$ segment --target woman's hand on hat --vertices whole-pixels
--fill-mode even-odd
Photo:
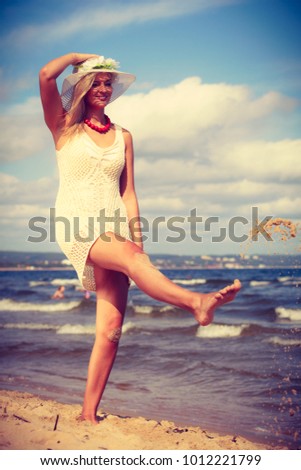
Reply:
[[[78,53],[74,53],[73,55],[74,57],[71,64],[73,65],[73,66],[83,62],[88,59],[94,57],[98,57],[98,55],[96,54],[88,54]]]

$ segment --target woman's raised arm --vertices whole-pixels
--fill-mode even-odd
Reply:
[[[42,104],[44,113],[44,117],[46,124],[54,136],[61,130],[64,128],[65,115],[65,111],[63,108],[60,95],[56,81],[57,77],[70,65],[75,65],[87,59],[95,56],[95,54],[70,53],[55,59],[54,59],[41,68],[39,75],[40,91]]]

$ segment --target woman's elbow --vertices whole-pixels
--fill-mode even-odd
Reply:
[[[39,78],[40,82],[45,82],[49,81],[52,77],[50,76],[49,71],[47,67],[48,66],[44,66],[40,69],[39,74]]]
[[[122,195],[122,199],[127,202],[136,202],[137,200],[137,198],[136,193],[134,189],[130,189],[132,190],[125,191]]]

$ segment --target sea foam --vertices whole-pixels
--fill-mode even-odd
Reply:
[[[257,287],[264,286],[270,284],[270,281],[259,281],[253,280],[251,281],[250,282],[250,286],[253,287]]]
[[[278,282],[279,282],[285,285],[286,286],[293,285],[297,286],[300,285],[301,281],[301,277],[297,277],[283,276],[284,277],[279,277],[277,278]]]
[[[278,336],[274,336],[266,340],[267,343],[270,343],[275,345],[284,346],[297,346],[301,347],[301,339],[294,339],[282,338]]]
[[[22,322],[20,323],[8,323],[0,324],[0,328],[7,329],[13,329],[36,330],[54,330],[57,334],[66,335],[95,335],[95,324],[89,324],[85,325],[79,324],[69,324],[59,325],[36,323],[28,323]],[[128,322],[123,325],[122,330],[123,335],[137,327],[134,322]]]
[[[50,312],[54,312],[67,311],[77,307],[80,305],[80,301],[76,301],[49,303],[45,302],[45,303],[18,302],[11,299],[2,299],[0,302],[0,311],[29,311]]]
[[[66,324],[59,327],[57,329],[57,334],[66,335],[94,335],[95,333],[95,325],[93,324],[81,325],[83,324]],[[123,335],[132,329],[135,328],[135,324],[132,322],[128,322],[123,325],[122,330]]]
[[[45,281],[30,281],[29,284],[30,287],[34,287],[46,285],[49,285],[49,282]]]
[[[277,307],[275,310],[277,316],[281,319],[287,319],[294,322],[301,322],[301,309],[290,309],[282,307]]]
[[[286,282],[291,280],[292,278],[289,276],[282,276],[277,278],[278,282]]]
[[[195,285],[204,284],[206,283],[206,279],[200,278],[197,278],[193,279],[173,279],[173,282],[178,284],[185,285]]]
[[[0,328],[11,329],[20,329],[39,330],[56,330],[58,326],[48,324],[30,323],[8,323],[4,324],[0,324]]]
[[[55,286],[61,286],[59,285],[65,286],[72,285],[77,286],[81,284],[77,278],[70,279],[66,279],[58,278],[51,281],[51,284]]]
[[[226,325],[216,324],[212,324],[206,327],[200,326],[198,329],[196,335],[197,337],[206,338],[218,338],[237,337],[241,335],[242,333],[249,325],[245,324],[241,325]]]
[[[153,306],[145,305],[137,305],[133,306],[135,313],[142,314],[148,314],[152,313],[152,312],[154,308]]]

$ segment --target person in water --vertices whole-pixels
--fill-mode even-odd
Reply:
[[[56,201],[56,237],[61,248],[76,270],[84,289],[96,292],[96,336],[90,359],[85,394],[80,419],[97,423],[97,410],[116,356],[126,308],[130,278],[143,291],[154,299],[182,308],[195,318],[198,324],[205,326],[213,321],[215,309],[233,300],[242,286],[238,280],[218,291],[207,293],[199,293],[185,289],[171,281],[152,264],[148,255],[144,252],[139,222],[139,209],[134,182],[134,161],[133,142],[131,133],[109,119],[105,112],[107,105],[123,94],[135,79],[134,75],[119,71],[117,61],[92,54],[70,53],[50,61],[40,71],[40,89],[45,121],[53,137],[59,170],[60,183]],[[64,79],[61,96],[56,81],[70,64],[74,66],[73,72]]]
[[[57,290],[56,290],[52,296],[52,299],[63,299],[64,297],[65,287],[63,286],[59,286]]]

